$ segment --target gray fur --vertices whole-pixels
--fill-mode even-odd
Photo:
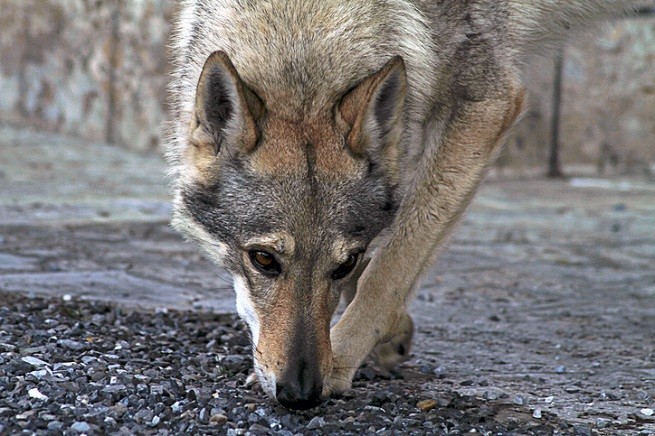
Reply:
[[[509,0],[508,4],[509,8],[510,36],[514,44],[518,47],[521,54],[530,53],[536,50],[543,51],[545,47],[554,47],[574,34],[589,29],[589,25],[612,16],[628,13],[636,7],[638,2],[634,0],[588,0],[582,1],[560,0],[542,0],[538,1],[522,0]]]

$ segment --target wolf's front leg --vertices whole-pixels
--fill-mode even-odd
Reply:
[[[506,132],[523,110],[524,92],[518,81],[508,79],[502,90],[494,89],[495,93],[491,98],[462,100],[457,102],[441,136],[434,138],[436,128],[428,125],[424,135],[425,153],[407,195],[402,201],[388,244],[379,249],[360,278],[355,298],[331,332],[334,369],[324,386],[324,394],[338,393],[350,388],[352,378],[357,368],[376,345],[388,341],[401,329],[411,291],[433,258],[439,246],[474,194]]]
[[[399,364],[407,360],[411,350],[414,331],[414,325],[410,313],[404,313],[396,331],[391,335],[391,339],[387,342],[381,343],[377,345],[371,354],[378,369],[387,373],[393,369]],[[342,296],[346,305],[351,304],[355,297],[357,288],[357,284],[362,274],[368,265],[370,259],[366,259],[360,264],[349,282],[344,288],[342,292]]]

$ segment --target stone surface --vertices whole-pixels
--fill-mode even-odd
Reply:
[[[167,42],[173,6],[169,0],[148,0],[144,1],[125,1],[119,12],[116,69],[114,87],[115,98],[114,127],[109,140],[127,147],[143,151],[157,151],[163,132],[163,121],[165,117],[165,91],[169,68],[165,47]]]
[[[79,136],[89,140],[103,140],[141,151],[154,151],[160,144],[162,121],[164,117],[165,84],[167,77],[166,41],[168,37],[172,3],[165,0],[130,1],[118,0],[107,2],[91,0],[0,0],[0,29],[0,120]]]
[[[77,222],[152,219],[165,219],[171,209],[167,190],[166,170],[162,158],[156,155],[142,156],[100,143],[85,141],[69,137],[27,130],[17,130],[0,126],[0,183],[2,187],[0,193],[0,223],[18,224],[28,222]],[[14,258],[12,262],[20,262]]]
[[[170,0],[116,1],[104,2],[93,0],[0,0],[0,117],[0,121],[22,124],[94,140],[100,139],[138,151],[154,151],[160,146],[165,109],[165,87],[168,69],[165,47],[175,6]],[[615,24],[575,39],[567,46],[564,70],[561,136],[563,168],[566,172],[590,174],[652,174],[655,161],[655,89],[652,66],[655,61],[655,17],[622,19]],[[546,172],[550,126],[553,70],[552,59],[534,60],[526,75],[531,105],[496,166],[496,173],[514,176]],[[646,0],[645,5],[655,5],[655,0]]]
[[[109,103],[111,88],[112,15],[115,10],[115,2],[102,2],[95,0],[0,0],[0,78],[0,120],[26,124],[54,131],[76,134],[88,139],[105,139],[110,113]]]
[[[581,36],[570,42],[564,52],[560,138],[563,170],[568,173],[613,175],[620,174],[651,175],[655,173],[655,116],[655,77],[652,72],[655,61],[655,16],[632,19],[622,19]],[[554,68],[553,55],[545,59],[534,59],[526,74],[531,106],[509,140],[507,148],[497,163],[495,170],[509,174],[545,173],[550,137]]]

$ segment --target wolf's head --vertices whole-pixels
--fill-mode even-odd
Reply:
[[[311,111],[311,116],[292,119],[267,110],[267,104],[241,78],[225,52],[215,52],[206,61],[197,87],[195,111],[182,161],[183,170],[175,199],[174,226],[199,242],[211,258],[230,271],[234,277],[238,312],[251,329],[256,373],[265,391],[286,406],[293,408],[308,408],[320,403],[323,380],[333,370],[329,332],[330,322],[344,284],[351,278],[373,238],[393,220],[396,208],[395,188],[399,178],[397,165],[406,82],[404,64],[398,56],[377,71],[355,84],[331,107]]]

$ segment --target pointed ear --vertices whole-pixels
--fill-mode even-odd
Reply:
[[[344,96],[338,107],[337,116],[339,124],[345,124],[347,131],[347,146],[356,156],[372,156],[385,151],[372,149],[377,144],[383,148],[390,146],[395,147],[399,141],[402,130],[403,109],[407,86],[404,62],[400,56],[395,56],[382,69],[365,79]]]
[[[226,53],[218,51],[211,54],[205,62],[198,84],[196,94],[195,111],[190,130],[190,142],[205,156],[209,150],[216,156],[222,147],[230,147],[232,151],[247,153],[253,150],[258,140],[258,133],[257,121],[264,115],[264,105],[254,92],[249,89],[242,81]]]

